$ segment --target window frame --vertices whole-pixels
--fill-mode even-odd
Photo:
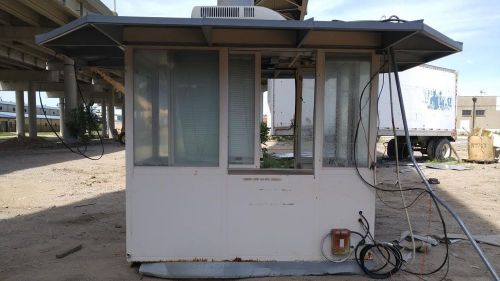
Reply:
[[[485,117],[486,110],[482,109],[476,109],[475,112],[476,117]],[[480,111],[481,113],[481,114],[479,113]]]
[[[129,124],[133,126],[128,130],[131,135],[129,141],[131,148],[130,156],[128,156],[131,161],[130,165],[135,168],[147,168],[154,167],[158,168],[181,169],[217,169],[221,167],[223,160],[221,150],[224,147],[222,143],[223,126],[224,115],[222,109],[227,99],[227,89],[224,84],[227,79],[227,74],[224,70],[224,64],[227,60],[227,55],[224,57],[224,48],[188,48],[174,47],[134,46],[127,49],[126,59],[127,67],[126,80],[130,81],[126,87],[126,91],[131,93],[130,98],[126,102],[130,104],[132,111]],[[135,157],[135,130],[136,126],[135,113],[135,66],[135,56],[138,51],[160,51],[169,52],[169,51],[201,53],[212,52],[218,56],[218,119],[218,133],[217,137],[218,149],[218,160],[216,165],[188,165],[180,164],[176,165],[174,161],[174,146],[173,148],[175,130],[172,125],[173,123],[173,113],[169,113],[168,120],[168,164],[145,164],[137,163]],[[169,111],[172,111],[172,102],[173,96],[170,96],[168,101],[169,105]]]
[[[311,169],[306,169],[290,168],[284,169],[276,168],[260,168],[260,161],[261,152],[260,139],[260,123],[262,119],[263,109],[262,99],[263,93],[261,90],[261,51],[248,51],[239,49],[235,49],[230,51],[231,54],[237,54],[254,53],[257,55],[256,60],[257,67],[255,76],[256,82],[256,116],[258,119],[256,123],[255,138],[256,136],[255,154],[256,160],[255,164],[248,167],[241,165],[228,165],[228,174],[237,175],[314,175],[314,169],[316,156],[315,151],[317,146],[316,133],[317,130],[316,125],[317,98],[318,92],[317,84],[318,74],[318,66],[303,69],[313,69],[315,81],[314,94],[314,110],[313,114],[314,118],[313,133],[313,164]],[[312,49],[317,59],[319,49]],[[291,50],[296,52],[300,52],[300,50]],[[297,68],[297,73],[300,68]],[[297,93],[295,98],[297,99]],[[294,107],[294,113],[296,110]]]
[[[322,83],[321,88],[321,99],[320,103],[322,116],[317,121],[318,123],[316,128],[322,132],[317,137],[321,138],[321,141],[316,149],[319,154],[314,156],[320,158],[315,160],[318,165],[314,167],[315,169],[320,168],[320,170],[345,169],[355,169],[354,165],[341,166],[329,165],[325,165],[324,160],[324,130],[325,114],[324,105],[326,94],[326,82],[327,56],[333,56],[350,58],[357,57],[364,59],[370,63],[369,70],[370,68],[369,79],[378,71],[381,64],[379,57],[377,57],[373,51],[353,50],[325,50],[321,53],[322,57],[320,61],[318,57],[317,62],[321,61],[321,67],[322,74],[321,81],[317,81],[317,83]],[[367,88],[365,95],[368,95],[367,107],[368,113],[368,118],[367,122],[368,126],[366,133],[367,145],[366,165],[362,163],[357,164],[358,169],[370,167],[376,156],[376,141],[373,137],[373,134],[377,135],[377,122],[378,110],[377,99],[371,97],[378,95],[378,79],[373,79]],[[358,156],[354,154],[354,160],[357,161]],[[358,143],[360,136],[358,132]],[[362,131],[361,124],[359,130]],[[354,129],[352,133],[356,133]],[[356,151],[358,155],[360,152]]]
[[[465,117],[469,117],[472,116],[472,110],[468,109],[462,109],[461,114],[461,115]],[[468,112],[468,114],[464,114],[464,112]]]
[[[246,48],[216,47],[155,46],[149,45],[129,45],[125,50],[125,101],[128,109],[123,117],[126,132],[131,135],[126,144],[130,149],[126,149],[126,167],[128,175],[138,172],[148,174],[166,173],[171,174],[198,174],[213,173],[210,171],[217,171],[222,174],[249,175],[306,175],[317,176],[323,174],[330,174],[340,171],[352,170],[352,167],[323,167],[322,163],[323,111],[317,109],[321,107],[324,99],[324,67],[325,53],[346,53],[371,55],[371,74],[375,73],[381,65],[381,56],[372,51],[357,49],[302,49],[306,51],[314,51],[316,55],[316,70],[315,85],[314,138],[313,167],[309,170],[292,169],[282,170],[269,170],[257,168],[247,169],[230,169],[228,165],[228,128],[227,115],[228,98],[227,67],[229,51],[233,53],[242,52],[246,53],[251,52],[259,54],[265,49]],[[135,141],[133,137],[134,129],[134,52],[136,49],[163,50],[217,51],[219,55],[219,107],[220,111],[219,118],[219,166],[203,167],[157,166],[141,166],[135,165],[134,145]],[[372,103],[370,107],[370,127],[376,129],[377,113],[376,99],[372,99]],[[376,134],[376,130],[369,130],[369,154],[373,160],[376,141],[372,134]],[[378,93],[376,78],[372,83],[370,93],[372,97]],[[260,147],[256,145],[256,154],[259,158],[260,167]],[[361,173],[369,167],[360,166]],[[286,51],[302,51],[295,49],[282,49]],[[259,106],[259,119],[261,110],[260,106],[261,102],[258,102]],[[260,80],[257,85],[260,87]],[[260,144],[260,137],[258,143]]]
[[[228,53],[227,66],[227,78],[226,82],[228,89],[227,93],[228,103],[224,110],[229,116],[229,71],[230,55],[253,55],[255,64],[254,91],[255,91],[254,100],[254,145],[253,149],[254,153],[254,164],[229,164],[229,141],[227,144],[227,170],[249,169],[256,170],[260,169],[260,155],[261,151],[260,140],[260,123],[262,119],[262,96],[263,94],[261,90],[261,52],[257,51],[231,50]],[[227,123],[227,139],[229,140],[229,122]]]

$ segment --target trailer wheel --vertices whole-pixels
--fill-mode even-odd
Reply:
[[[452,154],[452,149],[451,144],[449,140],[445,138],[444,138],[437,140],[437,144],[436,146],[434,155],[435,159],[442,161],[442,160],[446,160],[450,158]]]
[[[429,159],[431,160],[435,159],[436,146],[439,139],[433,138],[431,138],[427,143],[426,150],[426,154],[427,154]]]
[[[118,141],[121,143],[119,144],[125,145],[125,140],[126,142],[125,136],[125,132],[123,132],[118,135]]]
[[[398,138],[398,154],[399,160],[406,159],[409,155],[405,140],[403,138],[399,137]],[[389,159],[394,160],[396,159],[395,144],[395,139],[391,139],[388,143],[387,148],[387,152]]]

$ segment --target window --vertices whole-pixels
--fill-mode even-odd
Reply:
[[[260,168],[265,169],[282,170],[286,173],[295,173],[291,169],[302,170],[306,173],[313,173],[314,123],[315,79],[316,75],[315,68],[316,52],[272,51],[274,52],[263,52],[261,62],[261,81],[267,81],[267,91],[263,93],[261,106],[263,121],[261,128],[261,142],[266,142],[262,149]],[[264,133],[269,130],[269,134]]]
[[[299,158],[296,161],[296,168],[313,168],[313,157],[314,125],[314,109],[315,87],[315,72],[313,69],[303,70],[300,76],[298,82],[301,89],[300,95],[296,105],[296,111],[300,113],[300,127],[297,126],[299,138],[297,145],[296,143]]]
[[[471,116],[472,112],[472,110],[462,110],[462,116]]]
[[[370,87],[366,87],[365,91],[362,96],[362,91],[369,81],[371,64],[369,58],[361,57],[345,56],[336,54],[326,56],[325,75],[324,125],[323,166],[338,167],[343,167],[352,166],[356,164],[360,166],[367,166],[368,162],[368,146],[367,142],[369,126],[369,94]],[[362,121],[358,123],[361,115]]]
[[[485,116],[485,110],[476,110],[476,116]]]
[[[230,55],[229,60],[229,141],[229,164],[233,165],[240,164],[253,165],[255,161],[255,90],[255,55]]]
[[[14,108],[13,106],[12,111],[15,112],[15,107]]]
[[[217,52],[164,51],[160,50],[137,50],[134,55],[134,160],[136,165],[206,166],[217,166],[219,153],[219,69]]]
[[[0,106],[0,110],[3,110],[3,108],[4,107]]]

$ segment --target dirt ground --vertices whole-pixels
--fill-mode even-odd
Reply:
[[[60,148],[0,152],[0,280],[157,280],[139,275],[136,268],[130,266],[125,259],[125,214],[124,205],[125,167],[123,147],[114,144],[106,144],[104,157],[98,161],[85,160]],[[441,183],[434,188],[461,216],[474,234],[500,234],[500,164],[481,165],[477,164],[466,164],[472,169],[463,171],[424,169],[427,176],[437,178]],[[408,228],[404,212],[390,208],[385,204],[401,207],[401,194],[383,192],[378,195],[387,204],[377,201],[376,238],[385,241],[395,240]],[[467,242],[458,242],[450,245],[450,271],[446,280],[490,280],[487,271],[476,254]],[[442,232],[436,209],[431,205],[429,197],[423,196],[410,210],[413,228],[418,233],[438,234]],[[444,254],[444,243],[431,248],[429,255],[418,254],[409,268],[419,272],[430,270],[440,264]],[[394,188],[395,178],[393,162],[381,161],[378,165],[378,181],[388,188]],[[318,277],[293,277],[252,279],[257,281],[270,280],[370,280],[363,276],[322,276]],[[401,181],[404,187],[423,186],[412,167],[404,166],[401,171]],[[481,244],[493,264],[500,270],[500,248]],[[457,225],[444,210],[448,233],[461,233]],[[58,260],[56,255],[81,244],[82,250]],[[420,280],[420,278],[399,272],[391,280]],[[463,157],[467,153],[463,138],[455,146]],[[438,280],[443,274],[437,274],[430,277],[424,276],[425,280]],[[415,192],[406,194],[408,203],[416,196]],[[97,155],[99,146],[89,148],[92,154]]]

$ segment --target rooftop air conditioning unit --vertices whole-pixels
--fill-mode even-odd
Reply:
[[[267,8],[253,5],[253,0],[218,0],[218,6],[197,6],[193,8],[191,18],[213,18],[236,19],[248,19],[271,20],[287,20],[281,15],[275,11]]]

